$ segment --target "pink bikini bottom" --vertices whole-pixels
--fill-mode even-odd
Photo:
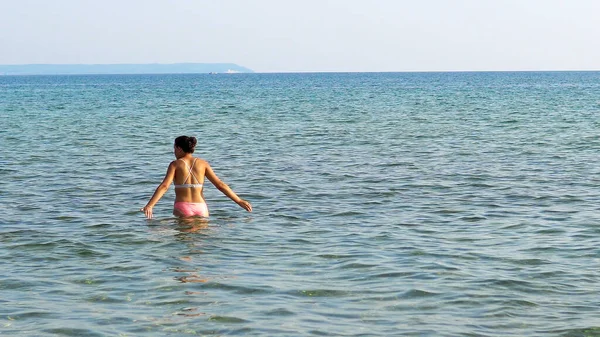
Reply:
[[[181,202],[175,202],[174,207],[174,212],[173,210],[174,215],[182,217],[189,217],[194,216],[209,217],[209,212],[206,203],[202,202],[203,203]]]

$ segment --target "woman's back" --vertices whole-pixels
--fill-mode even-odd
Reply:
[[[173,180],[175,188],[176,198],[176,202],[204,202],[203,191],[203,186],[205,178],[206,164],[204,160],[190,156],[185,156],[187,157],[177,159],[174,163],[175,165],[175,175]]]

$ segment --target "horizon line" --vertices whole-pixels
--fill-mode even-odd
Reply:
[[[493,70],[457,69],[450,69],[442,70],[438,69],[424,70],[335,70],[291,70],[259,71],[247,66],[234,62],[168,62],[164,63],[158,62],[153,62],[149,63],[30,63],[8,64],[0,63],[0,67],[3,66],[105,66],[128,65],[190,65],[194,64],[215,65],[234,65],[251,70],[255,73],[425,73],[432,72],[436,73],[457,72],[593,72],[600,71],[600,68],[594,69],[568,69],[564,68],[550,69],[497,69]]]
[[[191,72],[155,73],[151,72],[145,73],[70,73],[22,74],[5,74],[0,71],[0,76],[88,76],[111,75],[239,75],[274,74],[370,74],[389,74],[400,73],[408,74],[412,73],[416,74],[421,73],[505,73],[536,73],[581,72],[600,72],[600,70],[578,69],[568,70],[563,70],[431,70],[397,71],[272,71],[234,72],[230,73],[224,72]]]

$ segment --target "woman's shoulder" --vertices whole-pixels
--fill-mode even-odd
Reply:
[[[187,163],[182,159],[177,159],[170,162],[170,166],[173,166],[177,168],[184,167],[186,167]]]
[[[208,164],[209,163],[205,160],[199,157],[194,157],[196,161],[196,165],[207,166]]]

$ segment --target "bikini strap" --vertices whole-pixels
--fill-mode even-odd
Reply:
[[[180,159],[178,160],[182,160],[187,168],[189,169],[188,171],[188,175],[186,177],[183,182],[185,184],[187,180],[190,176],[190,175],[197,179],[198,180],[195,176],[192,171],[197,158],[194,158],[194,160],[191,166],[188,166],[188,165],[184,160]]]

